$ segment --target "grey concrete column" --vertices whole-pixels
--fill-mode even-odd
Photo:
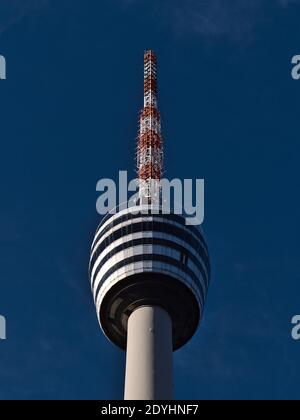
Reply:
[[[128,322],[127,351],[126,360],[125,391],[125,400],[168,400],[172,399],[172,326],[172,322],[168,313],[163,309],[157,306],[146,306],[136,309],[130,316]]]

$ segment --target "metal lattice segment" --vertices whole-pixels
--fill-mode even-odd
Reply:
[[[137,168],[139,180],[139,193],[141,202],[153,203],[158,201],[160,192],[159,183],[162,176],[163,160],[163,146],[161,132],[161,121],[160,114],[157,107],[157,60],[155,54],[150,50],[145,52],[144,57],[144,108],[141,113],[140,120],[140,127],[138,139],[137,156]]]
[[[156,68],[157,64],[157,60],[155,54],[150,50],[145,52],[144,57],[144,106],[145,108],[149,106],[157,108],[157,72]]]

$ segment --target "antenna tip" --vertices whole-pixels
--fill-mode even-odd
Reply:
[[[156,55],[153,50],[149,49],[147,50],[145,50],[144,55],[145,60],[149,60],[149,59],[153,61],[156,61],[157,60]]]

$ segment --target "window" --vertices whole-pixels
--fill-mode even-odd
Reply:
[[[183,252],[181,254],[181,263],[185,266],[187,266],[188,262],[188,255]]]

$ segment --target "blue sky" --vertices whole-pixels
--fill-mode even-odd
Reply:
[[[292,316],[300,313],[299,210],[299,113],[300,83],[291,79],[291,57],[300,53],[299,13],[300,1],[238,0],[182,1],[110,0],[37,0],[33,1],[2,0],[0,7],[0,53],[6,57],[8,80],[0,82],[1,148],[0,161],[1,193],[0,224],[0,314],[7,317],[7,341],[0,341],[0,399],[56,398],[87,399],[123,398],[124,354],[103,338],[98,326],[87,274],[90,244],[99,219],[95,209],[97,180],[104,177],[117,178],[119,169],[128,169],[134,177],[134,152],[139,110],[142,105],[142,78],[143,50],[151,48],[156,51],[159,61],[159,99],[163,122],[166,175],[170,178],[204,178],[206,183],[205,230],[212,261],[212,281],[201,327],[191,342],[174,355],[175,379],[175,398],[183,399],[299,398],[299,342],[292,341],[290,333]]]

